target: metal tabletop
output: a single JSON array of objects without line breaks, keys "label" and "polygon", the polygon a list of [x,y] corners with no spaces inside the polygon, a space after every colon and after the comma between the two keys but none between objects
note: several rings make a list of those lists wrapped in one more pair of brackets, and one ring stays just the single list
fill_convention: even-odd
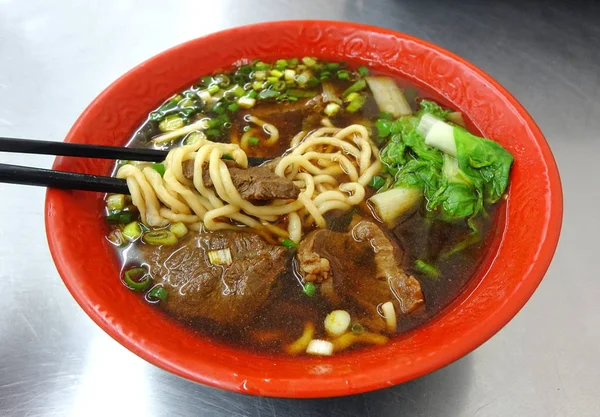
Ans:
[{"label": "metal tabletop", "polygon": [[[600,8],[591,2],[557,4],[516,1],[505,3],[384,0],[380,1],[308,0],[236,1],[89,1],[0,0],[0,136],[61,140],[81,111],[101,90],[128,69],[168,47],[217,30],[260,21],[305,18],[348,20],[383,26],[424,38],[459,54],[495,77],[525,105],[545,134],[558,161],[565,193],[565,217],[561,240],[554,261],[538,291],[518,315],[493,338],[471,354],[440,371],[402,385],[362,395],[325,400],[289,400],[249,397],[202,386],[172,375],[143,361],[103,333],[74,302],[57,274],[47,248],[43,217],[45,189],[0,184],[0,416],[339,416],[600,416],[600,279],[593,259],[598,257],[600,189],[597,182],[600,148]],[[51,157],[0,154],[0,162],[50,167]]]}]

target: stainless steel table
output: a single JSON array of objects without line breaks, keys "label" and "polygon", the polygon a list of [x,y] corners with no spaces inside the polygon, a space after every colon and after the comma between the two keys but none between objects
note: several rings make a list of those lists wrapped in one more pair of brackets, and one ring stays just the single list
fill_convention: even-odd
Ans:
[{"label": "stainless steel table", "polygon": [[[216,30],[259,21],[304,18],[320,18],[358,21],[399,30],[435,42],[483,68],[513,92],[540,124],[559,162],[565,193],[565,218],[562,237],[554,262],[538,291],[516,318],[491,340],[465,358],[437,372],[401,386],[357,396],[335,399],[300,401],[248,397],[197,385],[157,369],[123,348],[92,323],[71,298],[55,270],[47,248],[43,219],[44,189],[0,184],[0,416],[389,416],[600,416],[600,278],[597,273],[600,193],[598,182],[600,141],[600,7],[587,3],[565,5],[521,2],[494,4],[485,2],[397,1],[193,1],[89,1],[0,0],[0,136],[61,140],[80,112],[99,92],[122,73],[165,48]],[[52,158],[0,154],[0,162],[49,167]]]}]

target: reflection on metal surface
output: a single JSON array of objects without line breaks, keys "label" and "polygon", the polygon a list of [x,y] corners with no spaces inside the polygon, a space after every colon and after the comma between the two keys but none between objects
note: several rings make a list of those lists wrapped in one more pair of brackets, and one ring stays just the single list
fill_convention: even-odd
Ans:
[{"label": "reflection on metal surface", "polygon": [[120,415],[139,416],[151,416],[152,398],[147,398],[146,394],[150,392],[150,379],[147,374],[148,365],[139,359],[131,360],[133,355],[104,334],[98,334],[92,341],[87,352],[83,374],[74,396],[73,406],[70,414],[74,417],[106,417],[105,403],[109,401],[119,411]]},{"label": "reflection on metal surface", "polygon": [[[86,105],[110,82],[143,60],[173,45],[217,30],[258,21],[309,18],[359,21],[409,33],[436,43],[468,59],[495,77],[525,105],[546,135],[561,168],[566,204],[563,232],[556,257],[542,285],[521,313],[499,334],[469,356],[437,372],[407,384],[359,396],[313,401],[278,400],[243,396],[200,386],[151,366],[117,344],[93,324],[71,298],[59,278],[48,253],[42,216],[44,194],[42,189],[0,184],[0,283],[0,417],[33,416],[295,416],[529,416],[596,416],[600,394],[600,362],[594,347],[599,346],[600,280],[595,277],[599,228],[595,222],[600,201],[600,188],[585,183],[596,176],[597,157],[600,153],[600,104],[598,100],[600,57],[596,52],[600,3],[583,6],[527,2],[446,2],[430,0],[375,0],[361,3],[346,0],[253,2],[246,0],[164,2],[159,0],[110,2],[65,0],[61,2],[0,0],[0,136],[60,140]],[[51,157],[0,154],[0,162],[49,168]]]}]

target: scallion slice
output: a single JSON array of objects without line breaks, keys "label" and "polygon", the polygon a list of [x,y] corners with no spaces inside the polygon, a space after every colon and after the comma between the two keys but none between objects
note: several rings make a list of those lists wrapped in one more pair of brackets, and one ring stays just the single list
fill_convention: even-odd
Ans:
[{"label": "scallion slice", "polygon": [[168,291],[164,288],[161,286],[156,286],[146,294],[149,301],[154,302],[163,301],[161,302],[166,302],[168,298]]},{"label": "scallion slice", "polygon": [[297,246],[297,244],[293,241],[291,239],[287,239],[287,238],[282,240],[282,245],[286,247],[291,249],[295,249]]},{"label": "scallion slice", "polygon": [[142,291],[146,289],[150,283],[152,278],[145,268],[141,267],[137,267],[128,270],[124,273],[123,280],[126,286],[130,289],[134,291]]},{"label": "scallion slice", "polygon": [[311,283],[313,282],[309,282],[305,284],[304,283],[303,291],[307,296],[311,297],[315,295],[317,289],[316,288],[315,284]]},{"label": "scallion slice", "polygon": [[152,245],[172,245],[176,244],[178,240],[174,233],[170,231],[164,230],[158,230],[154,231],[148,232],[143,235],[142,240],[146,243]]}]

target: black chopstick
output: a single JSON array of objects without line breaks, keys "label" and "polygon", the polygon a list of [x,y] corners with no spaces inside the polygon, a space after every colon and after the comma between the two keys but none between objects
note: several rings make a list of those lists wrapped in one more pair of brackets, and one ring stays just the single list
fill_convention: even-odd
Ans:
[{"label": "black chopstick", "polygon": [[[130,194],[125,180],[111,177],[93,175],[26,167],[6,164],[0,164],[0,183],[7,183],[89,191]],[[117,147],[21,139],[0,137],[0,152],[7,152],[52,155],[82,157],[106,159],[122,159],[127,160],[160,162],[165,160],[167,152],[161,150]],[[268,159],[248,157],[249,166],[259,166]]]},{"label": "black chopstick", "polygon": [[71,143],[0,137],[0,151],[4,152],[38,154],[65,156],[84,157],[104,159],[116,159],[161,162],[166,158],[167,152],[161,150],[105,146]]},{"label": "black chopstick", "polygon": [[129,194],[126,180],[112,177],[66,172],[4,164],[0,164],[0,183],[8,183],[26,185],[41,186],[64,189],[70,189],[108,193],[114,193]]},{"label": "black chopstick", "polygon": [[[83,157],[105,159],[117,159],[139,161],[146,161],[159,162],[164,161],[167,155],[167,151],[151,149],[104,146],[72,143],[34,140],[0,137],[0,152],[7,152],[64,156]],[[262,158],[248,157],[248,165],[257,167],[269,159]]]}]

